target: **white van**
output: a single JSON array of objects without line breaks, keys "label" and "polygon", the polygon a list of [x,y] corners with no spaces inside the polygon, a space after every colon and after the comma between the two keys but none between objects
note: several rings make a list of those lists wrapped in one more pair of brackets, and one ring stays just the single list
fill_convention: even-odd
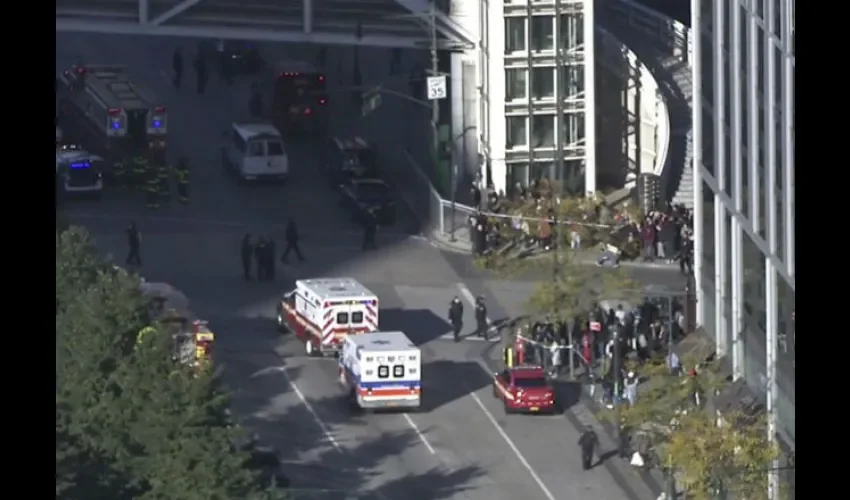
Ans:
[{"label": "white van", "polygon": [[234,123],[231,130],[227,135],[227,142],[222,149],[222,162],[224,167],[232,171],[239,179],[247,181],[270,180],[285,180],[289,172],[288,157],[280,134],[274,126],[266,122]]}]

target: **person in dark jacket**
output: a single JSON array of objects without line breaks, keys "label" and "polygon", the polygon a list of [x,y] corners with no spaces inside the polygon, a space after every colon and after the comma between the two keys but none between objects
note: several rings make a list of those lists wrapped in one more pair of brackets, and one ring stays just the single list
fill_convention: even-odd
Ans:
[{"label": "person in dark jacket", "polygon": [[271,235],[267,237],[267,253],[266,257],[267,261],[267,268],[268,278],[270,281],[274,281],[276,273],[276,245],[274,240]]},{"label": "person in dark jacket", "polygon": [[483,297],[479,296],[476,300],[475,307],[476,329],[477,335],[486,339],[488,334],[489,327],[487,317],[487,308]]},{"label": "person in dark jacket", "polygon": [[135,222],[131,222],[127,230],[128,243],[129,249],[126,261],[127,265],[141,266],[142,262],[140,254],[141,235],[137,227]]},{"label": "person in dark jacket", "polygon": [[459,343],[460,337],[460,333],[462,329],[463,311],[463,305],[459,298],[456,295],[451,302],[448,313],[448,318],[452,326],[454,341]]},{"label": "person in dark jacket", "polygon": [[173,84],[176,89],[179,89],[181,85],[183,73],[183,58],[182,53],[179,47],[174,50],[172,58],[172,67],[174,74],[173,80]]},{"label": "person in dark jacket", "polygon": [[587,427],[580,437],[578,444],[579,444],[581,451],[582,465],[584,470],[588,470],[592,468],[593,464],[593,457],[599,443],[597,434],[591,427]]},{"label": "person in dark jacket", "polygon": [[256,265],[257,281],[261,283],[267,281],[267,252],[268,248],[267,243],[264,237],[259,237],[254,248],[254,254]]},{"label": "person in dark jacket", "polygon": [[300,239],[296,224],[294,220],[290,218],[286,226],[285,235],[287,245],[281,257],[281,261],[286,264],[288,263],[289,252],[294,250],[300,262],[305,260],[301,252],[298,244]]},{"label": "person in dark jacket", "polygon": [[246,234],[242,240],[240,251],[243,271],[243,276],[246,281],[252,281],[253,279],[251,271],[251,260],[254,253],[254,249],[251,240],[251,234]]},{"label": "person in dark jacket", "polygon": [[377,250],[376,236],[378,225],[377,219],[372,209],[365,211],[364,218],[364,231],[363,250]]}]

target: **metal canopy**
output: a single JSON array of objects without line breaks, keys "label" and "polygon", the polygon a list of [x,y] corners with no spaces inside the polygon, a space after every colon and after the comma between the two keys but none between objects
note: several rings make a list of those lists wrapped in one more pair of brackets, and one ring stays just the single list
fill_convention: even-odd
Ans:
[{"label": "metal canopy", "polygon": [[[405,48],[429,48],[431,44],[428,14],[428,2],[423,0],[128,0],[56,0],[56,31],[63,31],[193,37],[219,39],[260,40],[301,43],[334,44]],[[435,17],[440,48],[474,47],[476,43],[445,14],[440,13]]]}]

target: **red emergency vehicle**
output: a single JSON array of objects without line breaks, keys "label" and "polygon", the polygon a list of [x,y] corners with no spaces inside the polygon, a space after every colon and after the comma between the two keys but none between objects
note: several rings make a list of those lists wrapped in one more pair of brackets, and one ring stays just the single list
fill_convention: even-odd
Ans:
[{"label": "red emergency vehicle", "polygon": [[379,305],[377,296],[353,278],[323,278],[318,279],[297,280],[295,289],[285,294],[277,306],[277,324],[279,329],[292,331],[300,339],[305,342],[305,351],[308,356],[334,354],[338,354],[347,335],[378,331]]},{"label": "red emergency vehicle", "polygon": [[262,101],[265,105],[264,114],[270,120],[284,133],[312,133],[324,132],[328,126],[329,106],[326,75],[320,68],[303,61],[277,61],[264,70],[265,74],[260,81],[260,89]]},{"label": "red emergency vehicle", "polygon": [[517,412],[537,413],[542,412],[557,413],[557,406],[554,390],[546,376],[542,367],[534,365],[521,365],[493,374],[493,396],[503,401],[505,414]]}]

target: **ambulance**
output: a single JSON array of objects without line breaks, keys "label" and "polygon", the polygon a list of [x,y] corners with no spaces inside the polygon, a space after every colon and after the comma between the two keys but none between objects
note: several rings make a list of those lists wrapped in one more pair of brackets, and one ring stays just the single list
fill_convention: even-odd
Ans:
[{"label": "ambulance", "polygon": [[361,335],[345,337],[339,361],[339,381],[347,390],[352,403],[361,409],[419,408],[421,403],[421,352],[403,332],[373,332]]},{"label": "ambulance", "polygon": [[106,159],[110,165],[129,157],[143,156],[153,163],[164,164],[168,129],[168,118],[167,109],[150,89],[143,85],[131,75],[126,66],[110,65],[85,65],[78,64],[64,70],[57,79],[57,92],[58,108],[57,125],[62,128],[67,141],[78,144]]},{"label": "ambulance", "polygon": [[347,336],[377,331],[379,322],[379,302],[377,296],[353,278],[321,278],[315,279],[297,280],[295,289],[285,294],[277,305],[277,321],[278,329],[292,331],[297,337],[305,342],[305,351],[308,356],[338,354]]},{"label": "ambulance", "polygon": [[103,159],[73,145],[67,145],[56,148],[56,170],[57,196],[100,196],[103,189],[102,175],[103,165]]}]

